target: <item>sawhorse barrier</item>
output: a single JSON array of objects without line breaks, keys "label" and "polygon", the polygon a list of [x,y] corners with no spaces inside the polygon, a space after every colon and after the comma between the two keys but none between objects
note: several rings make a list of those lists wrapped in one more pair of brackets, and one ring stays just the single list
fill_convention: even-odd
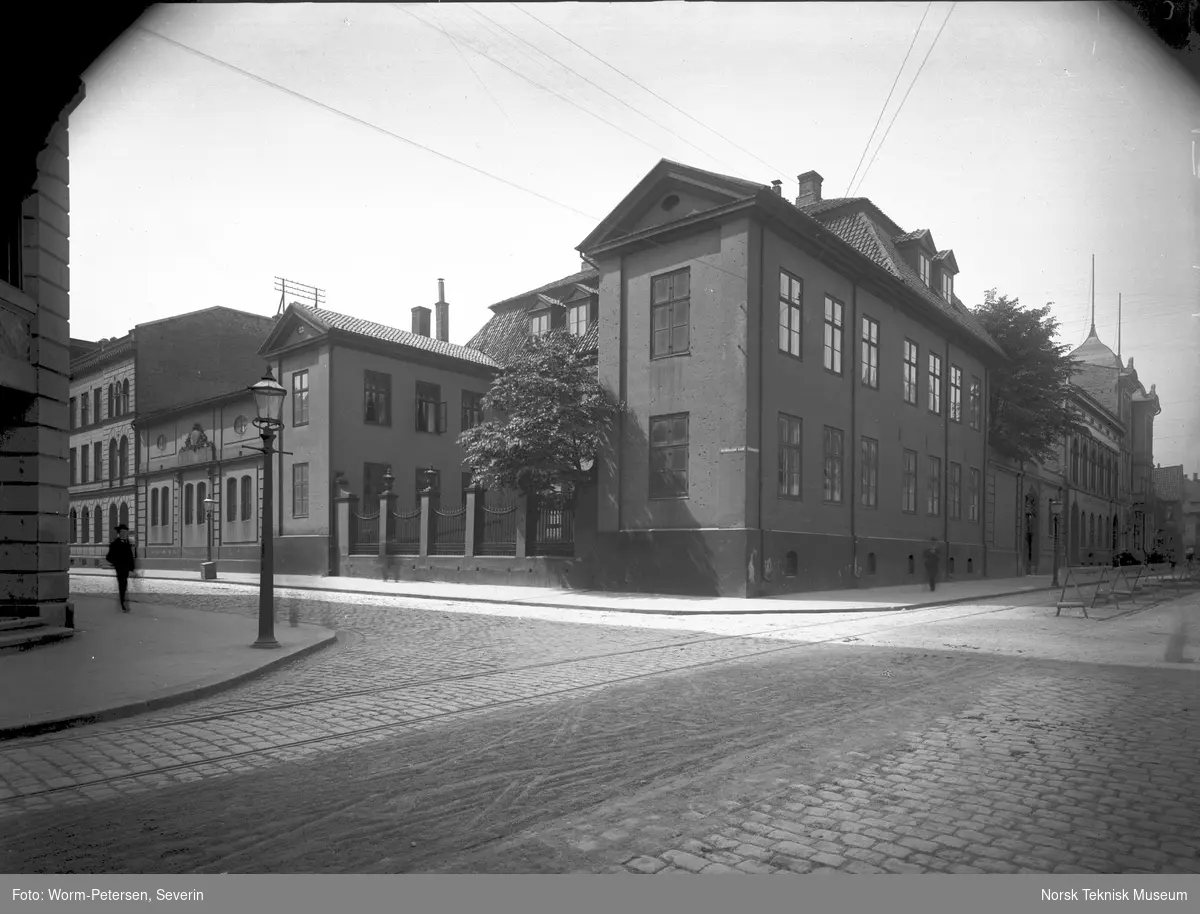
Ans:
[{"label": "sawhorse barrier", "polygon": [[[1056,616],[1059,616],[1063,608],[1081,608],[1085,618],[1089,618],[1088,609],[1094,608],[1099,598],[1112,599],[1120,609],[1118,593],[1114,588],[1115,581],[1112,567],[1105,565],[1096,566],[1067,566],[1061,594],[1056,604]],[[1094,588],[1089,599],[1083,593],[1083,588]],[[1073,590],[1074,598],[1068,598],[1068,589]]]}]

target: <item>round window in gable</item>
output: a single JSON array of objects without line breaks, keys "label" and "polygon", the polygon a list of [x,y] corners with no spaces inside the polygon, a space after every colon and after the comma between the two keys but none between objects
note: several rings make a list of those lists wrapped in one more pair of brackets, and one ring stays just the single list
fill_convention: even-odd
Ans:
[{"label": "round window in gable", "polygon": [[165,450],[166,444],[166,438],[164,434],[160,434],[157,439],[156,443],[159,450],[161,451]]},{"label": "round window in gable", "polygon": [[669,211],[675,208],[680,202],[680,197],[675,194],[671,194],[664,198],[661,204],[661,208],[665,211]]},{"label": "round window in gable", "polygon": [[241,434],[245,432],[248,424],[245,416],[238,416],[234,424],[234,429],[237,434]]}]

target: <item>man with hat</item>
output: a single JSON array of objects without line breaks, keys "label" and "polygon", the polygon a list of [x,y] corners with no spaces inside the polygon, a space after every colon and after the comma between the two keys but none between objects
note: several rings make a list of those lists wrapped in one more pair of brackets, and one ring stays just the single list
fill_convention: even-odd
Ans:
[{"label": "man with hat", "polygon": [[122,524],[117,527],[117,536],[111,543],[105,559],[115,570],[117,576],[120,604],[123,612],[129,611],[126,599],[128,580],[131,573],[135,567],[135,557],[133,545],[128,541],[128,525]]}]

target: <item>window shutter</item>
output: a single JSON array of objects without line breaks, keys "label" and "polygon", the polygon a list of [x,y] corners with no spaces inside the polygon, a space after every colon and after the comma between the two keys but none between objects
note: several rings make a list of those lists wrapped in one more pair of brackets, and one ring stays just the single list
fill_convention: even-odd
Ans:
[{"label": "window shutter", "polygon": [[437,424],[436,431],[440,434],[445,432],[447,428],[447,403],[444,401],[437,404]]}]

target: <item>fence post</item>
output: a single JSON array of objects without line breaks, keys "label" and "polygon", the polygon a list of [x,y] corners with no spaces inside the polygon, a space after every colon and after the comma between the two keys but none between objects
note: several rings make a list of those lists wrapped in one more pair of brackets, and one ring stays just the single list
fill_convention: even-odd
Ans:
[{"label": "fence post", "polygon": [[353,515],[357,513],[358,496],[341,489],[341,494],[335,498],[339,560],[342,568],[347,567],[347,561],[353,547],[353,539],[356,534],[356,526],[352,521]]},{"label": "fence post", "polygon": [[516,507],[516,529],[515,558],[526,558],[534,555],[536,551],[535,546],[538,516],[538,500],[535,494],[527,495],[523,493],[518,495]]},{"label": "fence post", "polygon": [[438,503],[437,492],[432,486],[428,486],[420,492],[421,512],[421,517],[419,557],[424,558],[428,557],[434,545],[436,533],[436,518],[435,513]]},{"label": "fence post", "polygon": [[485,493],[483,487],[473,483],[468,489],[466,495],[466,510],[464,540],[464,557],[471,558],[476,556],[478,547],[483,535],[484,525],[484,517]]},{"label": "fence post", "polygon": [[379,533],[378,554],[381,559],[386,559],[388,542],[395,527],[394,513],[397,496],[393,489],[394,479],[389,466],[383,478],[384,489],[380,496],[379,511]]}]

